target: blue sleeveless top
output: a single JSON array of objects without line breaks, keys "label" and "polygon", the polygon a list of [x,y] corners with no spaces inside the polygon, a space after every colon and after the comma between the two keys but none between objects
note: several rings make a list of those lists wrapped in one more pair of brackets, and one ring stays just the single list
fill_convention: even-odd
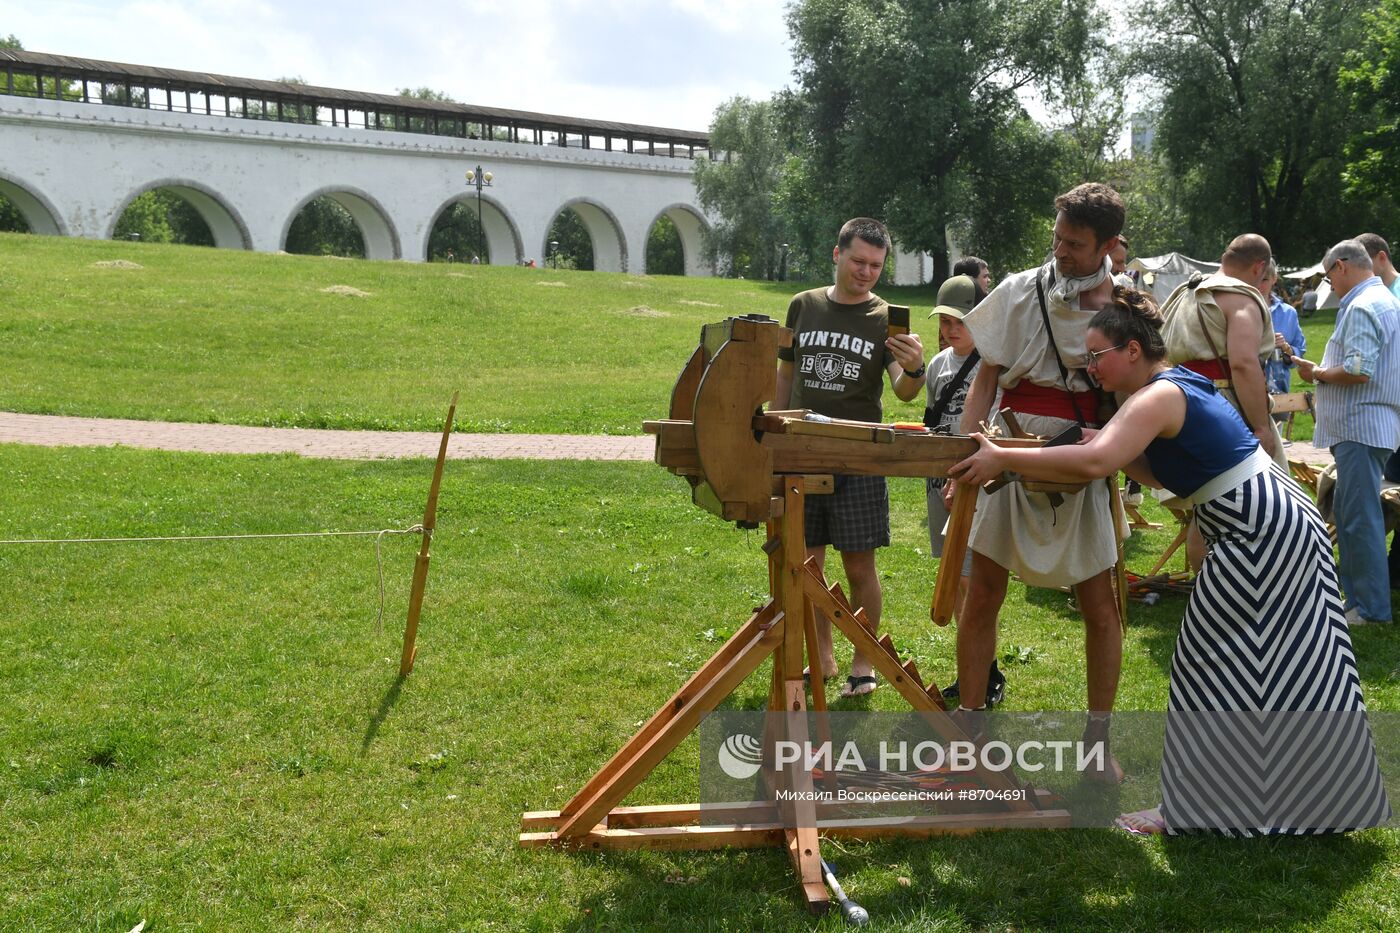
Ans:
[{"label": "blue sleeveless top", "polygon": [[1148,385],[1162,379],[1176,385],[1185,395],[1187,407],[1183,425],[1177,437],[1169,439],[1158,437],[1147,446],[1144,453],[1154,475],[1169,491],[1179,496],[1188,496],[1210,480],[1248,458],[1259,444],[1235,409],[1217,390],[1212,381],[1180,366],[1152,377]]}]

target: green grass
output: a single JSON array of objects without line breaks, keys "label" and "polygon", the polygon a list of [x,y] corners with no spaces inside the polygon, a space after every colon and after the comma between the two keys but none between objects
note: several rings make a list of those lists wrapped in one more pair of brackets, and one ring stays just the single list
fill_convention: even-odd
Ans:
[{"label": "green grass", "polygon": [[[690,506],[681,481],[648,464],[457,462],[446,472],[416,673],[397,683],[398,647],[417,538],[385,539],[388,602],[384,631],[375,633],[375,556],[371,539],[0,547],[6,596],[0,614],[0,930],[128,930],[144,917],[148,929],[514,930],[519,929],[839,929],[834,915],[816,924],[801,911],[786,858],[777,851],[572,854],[516,848],[520,811],[558,807],[742,620],[767,587],[760,535],[736,531]],[[826,844],[850,891],[886,929],[1379,929],[1400,923],[1400,831],[1380,830],[1325,840],[1133,840],[1105,830],[992,833],[911,843]],[[405,526],[420,519],[430,462],[351,462],[0,446],[0,538],[347,530]],[[1003,646],[1029,647],[1028,662],[1009,668],[1008,709],[1080,709],[1083,705],[1082,625],[1060,594],[1013,585],[1002,620]],[[881,552],[888,632],[940,683],[952,673],[953,632],[926,623],[932,579],[919,481],[893,482],[895,545]],[[1162,710],[1181,601],[1132,610],[1120,707]],[[1354,638],[1371,709],[1400,710],[1400,635],[1367,629]],[[685,802],[696,794],[696,743],[691,739],[630,798],[636,803]],[[1167,531],[1130,541],[1131,566],[1142,568],[1166,542]],[[736,692],[735,707],[761,707],[768,681],[761,671]],[[871,709],[902,708],[888,687],[872,696]],[[1127,790],[1151,795],[1156,775],[1138,774]]]},{"label": "green grass", "polygon": [[[629,275],[501,267],[328,259],[175,246],[0,234],[0,339],[6,347],[6,379],[0,382],[0,411],[342,429],[438,430],[448,398],[461,389],[461,431],[640,434],[642,420],[661,416],[671,385],[698,341],[701,325],[732,315],[760,313],[782,320],[792,292],[812,284]],[[890,288],[881,294],[932,310],[933,291]],[[370,294],[363,298],[321,291],[339,284]],[[141,269],[98,267],[95,263],[117,260],[139,263]]]}]

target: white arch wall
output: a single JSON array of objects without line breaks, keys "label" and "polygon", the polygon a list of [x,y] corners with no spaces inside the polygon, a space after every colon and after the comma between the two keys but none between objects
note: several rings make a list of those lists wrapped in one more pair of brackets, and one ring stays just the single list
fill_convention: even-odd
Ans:
[{"label": "white arch wall", "polygon": [[57,210],[49,199],[42,191],[34,190],[31,184],[11,179],[4,173],[0,171],[0,193],[14,205],[34,233],[44,235],[67,235],[68,231],[63,227]]},{"label": "white arch wall", "polygon": [[[582,200],[601,207],[594,215],[595,254],[615,256],[618,271],[641,273],[646,239],[658,211],[681,204],[698,214],[690,160],[591,150],[452,139],[411,134],[303,126],[37,99],[0,96],[0,141],[11,183],[48,198],[56,232],[88,237],[107,237],[126,201],[158,182],[185,181],[183,194],[202,211],[220,245],[233,242],[236,228],[249,248],[262,251],[281,250],[293,213],[318,193],[336,197],[360,221],[371,257],[424,260],[433,221],[452,200],[476,197],[463,175],[479,164],[495,176],[486,198],[485,225],[493,263],[508,264],[527,257],[543,259],[549,226],[561,207]],[[223,226],[217,207],[235,221]],[[696,273],[708,273],[703,262],[695,262]]]}]

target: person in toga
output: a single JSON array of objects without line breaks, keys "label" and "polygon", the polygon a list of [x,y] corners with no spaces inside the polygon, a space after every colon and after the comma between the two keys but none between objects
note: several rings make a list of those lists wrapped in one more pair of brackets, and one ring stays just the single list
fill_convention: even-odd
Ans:
[{"label": "person in toga", "polygon": [[[990,419],[996,388],[1004,390],[1002,405],[1013,410],[1024,431],[1049,438],[1076,424],[1097,425],[1099,397],[1086,372],[1085,333],[1089,319],[1109,302],[1113,287],[1110,255],[1124,223],[1122,198],[1108,185],[1087,182],[1056,198],[1053,259],[1042,266],[1017,273],[1002,281],[964,320],[982,359],[961,420],[961,434],[971,434]],[[1121,668],[1122,634],[1111,578],[1118,554],[1107,483],[1095,483],[1055,504],[1049,496],[1011,484],[992,494],[980,493],[969,541],[973,562],[967,597],[959,623],[957,654],[961,696],[975,701],[985,696],[987,674],[996,650],[998,616],[1012,570],[1031,587],[1073,586],[1084,621],[1089,721],[1088,740],[1107,742],[1109,713],[1113,707]],[[1098,779],[1116,783],[1123,777],[1115,758],[1109,753]]]}]

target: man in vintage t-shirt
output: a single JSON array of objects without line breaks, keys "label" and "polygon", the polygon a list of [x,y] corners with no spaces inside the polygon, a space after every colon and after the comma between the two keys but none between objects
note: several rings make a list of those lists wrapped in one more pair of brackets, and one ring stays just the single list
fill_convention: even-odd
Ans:
[{"label": "man in vintage t-shirt", "polygon": [[[923,389],[925,368],[922,343],[916,334],[888,335],[888,304],[873,293],[888,254],[890,239],[882,223],[868,218],[855,218],[842,226],[834,252],[835,284],[799,293],[790,303],[785,325],[794,332],[793,347],[779,350],[775,409],[806,409],[831,417],[872,422],[883,421],[881,398],[886,372],[897,396],[906,402]],[[878,629],[883,598],[875,564],[875,548],[890,544],[888,493],[884,477],[837,476],[834,494],[807,497],[804,512],[807,553],[823,570],[827,544],[840,552],[854,609],[863,609],[873,628]],[[859,696],[873,692],[877,683],[870,660],[856,652],[842,697]],[[829,620],[817,613],[818,651],[822,678],[837,675]]]}]

